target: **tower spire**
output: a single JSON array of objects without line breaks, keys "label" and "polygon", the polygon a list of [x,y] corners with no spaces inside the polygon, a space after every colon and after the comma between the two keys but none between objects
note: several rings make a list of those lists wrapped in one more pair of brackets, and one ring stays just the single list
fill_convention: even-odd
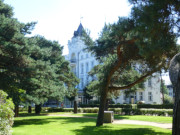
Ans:
[{"label": "tower spire", "polygon": [[84,29],[81,23],[80,24],[77,30],[78,31],[74,31],[74,37],[81,36],[82,36],[83,31]]}]

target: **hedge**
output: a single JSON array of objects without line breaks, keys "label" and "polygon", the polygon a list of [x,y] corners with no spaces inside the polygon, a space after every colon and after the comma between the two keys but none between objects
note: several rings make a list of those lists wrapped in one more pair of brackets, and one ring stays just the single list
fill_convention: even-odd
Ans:
[{"label": "hedge", "polygon": [[[111,104],[110,103],[109,108],[128,108],[133,109],[140,108],[138,109],[142,108],[146,108],[161,109],[173,109],[173,104]],[[99,104],[81,104],[80,107],[83,108],[88,108],[99,107]]]},{"label": "hedge", "polygon": [[[132,108],[109,108],[109,111],[114,111],[115,114],[128,115],[149,115],[166,116],[172,116],[173,112],[173,109],[158,109],[142,108],[138,109],[134,107],[134,108],[130,109]],[[73,108],[54,108],[46,107],[42,107],[43,112],[73,112]],[[78,108],[78,113],[98,113],[98,110],[100,110],[96,107],[92,108]],[[25,108],[27,112],[27,110],[25,107],[24,109],[20,109],[24,111],[25,111]],[[32,108],[33,110],[35,109],[33,108]]]},{"label": "hedge", "polygon": [[[137,108],[137,104],[111,104],[110,103],[109,108]],[[99,104],[81,104],[80,107],[82,108],[86,108],[99,107]]]},{"label": "hedge", "polygon": [[148,108],[161,109],[173,109],[173,104],[137,104],[137,108]]},{"label": "hedge", "polygon": [[[109,108],[109,111],[114,111],[115,114],[128,115],[149,115],[164,116],[172,116],[173,112],[173,110],[171,109],[138,109],[122,108]],[[100,109],[96,108],[78,108],[78,113],[98,113],[98,110]],[[50,112],[73,112],[73,108],[51,108],[47,111]]]}]

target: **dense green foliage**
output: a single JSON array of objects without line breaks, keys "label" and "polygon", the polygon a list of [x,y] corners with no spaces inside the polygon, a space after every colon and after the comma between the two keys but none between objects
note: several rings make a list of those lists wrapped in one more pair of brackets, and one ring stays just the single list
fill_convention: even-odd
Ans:
[{"label": "dense green foliage", "polygon": [[71,71],[69,66],[69,62],[65,60],[64,56],[62,54],[63,47],[60,46],[58,42],[54,41],[50,41],[41,36],[27,37],[26,35],[31,33],[36,23],[33,22],[25,24],[20,22],[15,18],[13,18],[13,13],[12,8],[8,5],[3,3],[3,0],[0,0],[0,55],[0,89],[5,90],[12,99],[16,107],[15,106],[16,111],[20,102],[29,103],[34,103],[38,105],[42,104],[48,100],[48,98],[53,99],[59,101],[63,100],[64,97],[76,92],[75,86],[78,84],[78,80],[75,76]]},{"label": "dense green foliage", "polygon": [[12,126],[14,121],[14,115],[13,108],[14,110],[14,105],[11,99],[7,99],[7,95],[4,91],[0,90],[0,135],[11,135],[12,130],[11,129]]},{"label": "dense green foliage", "polygon": [[103,123],[103,115],[105,107],[107,97],[109,92],[113,92],[118,90],[129,89],[140,88],[139,83],[143,82],[145,78],[153,74],[154,73],[163,69],[167,70],[169,63],[171,59],[177,52],[177,47],[176,41],[179,36],[180,10],[180,2],[177,0],[172,1],[146,0],[148,1],[140,0],[128,0],[133,5],[131,15],[126,18],[120,18],[117,22],[113,24],[105,25],[100,36],[96,41],[92,41],[89,36],[85,35],[85,41],[87,45],[87,49],[93,53],[98,60],[103,63],[97,69],[96,74],[99,80],[90,84],[89,88],[97,88],[101,96],[100,109],[97,122],[97,126],[101,126]]}]

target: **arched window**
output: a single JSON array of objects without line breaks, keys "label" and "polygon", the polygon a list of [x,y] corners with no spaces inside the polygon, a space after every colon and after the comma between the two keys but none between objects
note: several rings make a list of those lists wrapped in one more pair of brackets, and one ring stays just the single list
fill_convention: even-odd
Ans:
[{"label": "arched window", "polygon": [[76,62],[76,58],[75,53],[72,53],[71,56],[71,62]]}]

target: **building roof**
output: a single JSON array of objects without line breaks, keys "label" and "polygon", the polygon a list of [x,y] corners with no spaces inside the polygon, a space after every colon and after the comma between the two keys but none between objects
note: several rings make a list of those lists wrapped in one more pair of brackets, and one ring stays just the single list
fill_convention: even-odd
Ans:
[{"label": "building roof", "polygon": [[81,23],[80,24],[77,30],[78,31],[74,31],[74,36],[72,37],[82,36],[83,31],[84,29]]}]

